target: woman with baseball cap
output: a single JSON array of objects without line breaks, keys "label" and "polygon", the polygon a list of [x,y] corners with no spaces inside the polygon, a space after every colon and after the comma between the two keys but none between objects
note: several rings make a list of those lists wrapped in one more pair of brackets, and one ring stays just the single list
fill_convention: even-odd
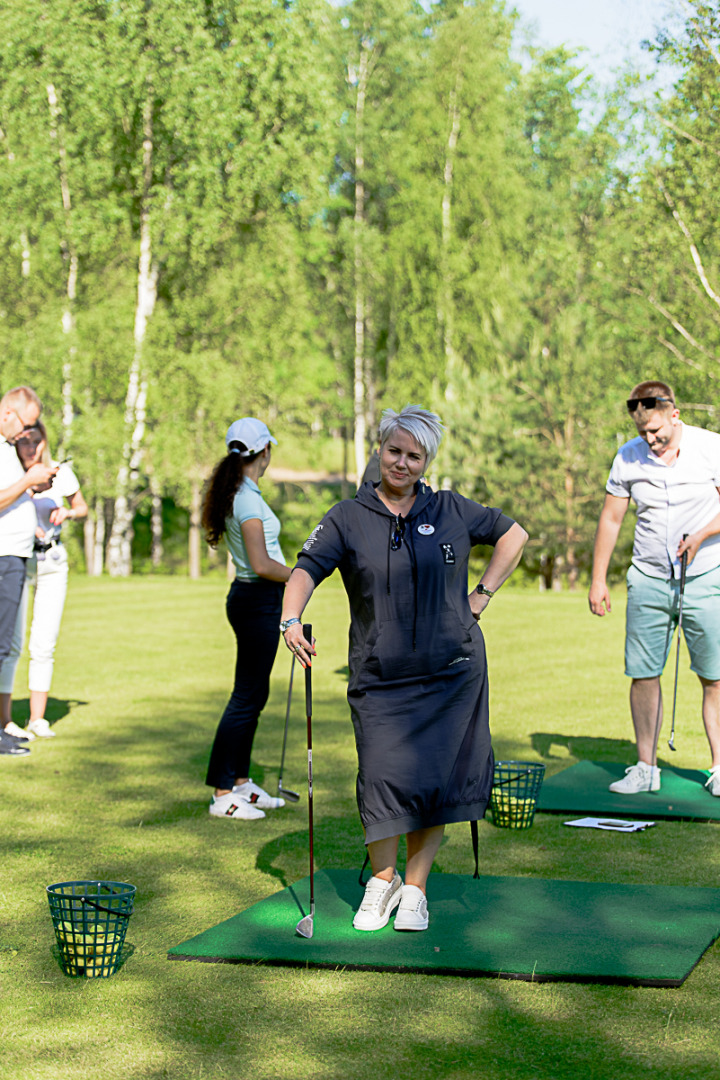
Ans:
[{"label": "woman with baseball cap", "polygon": [[259,718],[268,698],[270,675],[279,642],[278,632],[284,587],[290,573],[279,544],[280,522],[261,495],[259,483],[270,462],[272,444],[277,442],[263,421],[249,416],[233,422],[226,435],[227,454],[215,467],[205,496],[202,518],[208,544],[215,548],[224,536],[237,572],[226,599],[226,613],[236,637],[237,655],[233,690],[217,729],[205,782],[215,788],[209,812],[212,816],[249,820],[265,817],[264,810],[284,806],[284,800],[271,796],[252,781],[249,773],[252,745]]}]

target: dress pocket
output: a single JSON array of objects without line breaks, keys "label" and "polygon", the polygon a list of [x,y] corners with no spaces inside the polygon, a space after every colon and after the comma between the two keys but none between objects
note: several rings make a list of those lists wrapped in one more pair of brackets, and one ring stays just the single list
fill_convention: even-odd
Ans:
[{"label": "dress pocket", "polygon": [[470,658],[474,647],[469,628],[464,626],[454,609],[446,609],[441,612],[419,615],[414,620],[411,613],[382,623],[374,647],[365,664],[365,675],[374,674],[384,682],[417,677],[426,677],[440,672],[454,663]]}]

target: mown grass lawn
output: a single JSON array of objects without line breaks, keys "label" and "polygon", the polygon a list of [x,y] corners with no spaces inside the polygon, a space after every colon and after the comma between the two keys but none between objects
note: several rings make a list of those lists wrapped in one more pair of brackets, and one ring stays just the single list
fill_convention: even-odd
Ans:
[{"label": "mown grass lawn", "polygon": [[[708,1078],[717,1074],[720,1057],[720,949],[714,945],[680,990],[589,985],[168,962],[167,949],[307,874],[306,800],[251,823],[210,820],[204,773],[210,742],[230,684],[234,645],[224,617],[223,580],[144,579],[121,582],[72,579],[49,713],[59,737],[37,745],[26,760],[0,758],[2,873],[0,881],[0,1077],[15,1080],[62,1080],[91,1075],[110,1080],[258,1077],[264,1080],[307,1078],[558,1080]],[[491,669],[491,716],[497,757],[544,760],[550,773],[580,759],[634,761],[622,658],[622,589],[610,619],[592,619],[583,595],[544,595],[507,589],[495,599],[483,621]],[[481,823],[481,857],[486,873],[601,881],[717,886],[719,862],[716,825],[663,822],[650,832],[627,836],[563,828],[561,816],[540,814],[531,830],[517,834]],[[320,652],[314,671],[316,857],[319,867],[358,867],[364,851],[354,800],[355,753],[344,694],[347,609],[339,581],[331,580],[317,592],[310,610]],[[134,949],[122,969],[109,980],[69,979],[59,969],[44,886],[53,882],[81,878],[128,880],[139,889],[127,939]],[[271,790],[276,787],[290,658],[280,651],[269,702],[256,741],[253,776]],[[700,719],[700,693],[683,653],[674,766],[705,767],[708,763]],[[285,774],[286,786],[305,792],[304,709],[299,680]],[[452,826],[436,861],[438,873],[471,873],[469,828]],[[18,674],[16,720],[23,723],[27,707],[24,664]]]}]

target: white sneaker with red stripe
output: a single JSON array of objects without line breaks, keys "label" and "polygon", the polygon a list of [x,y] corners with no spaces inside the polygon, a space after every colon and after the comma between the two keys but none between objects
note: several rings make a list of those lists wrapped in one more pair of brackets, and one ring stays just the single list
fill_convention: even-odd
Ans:
[{"label": "white sneaker with red stripe", "polygon": [[232,790],[234,795],[263,810],[279,808],[285,806],[285,800],[281,798],[272,796],[257,785],[250,778],[243,785],[235,785]]},{"label": "white sneaker with red stripe", "polygon": [[265,817],[265,812],[245,799],[238,797],[233,791],[220,796],[213,796],[208,812],[213,816],[234,819],[253,820]]}]

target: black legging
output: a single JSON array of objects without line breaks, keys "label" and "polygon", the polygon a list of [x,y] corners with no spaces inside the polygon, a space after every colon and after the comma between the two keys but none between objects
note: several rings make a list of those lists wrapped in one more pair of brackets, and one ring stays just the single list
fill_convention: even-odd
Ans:
[{"label": "black legging", "polygon": [[218,789],[232,789],[237,779],[248,776],[253,741],[259,718],[269,696],[269,680],[279,642],[279,630],[284,584],[265,579],[249,582],[236,580],[231,584],[226,603],[227,616],[236,636],[237,654],[233,691],[218,726],[209,761],[206,783]]}]

